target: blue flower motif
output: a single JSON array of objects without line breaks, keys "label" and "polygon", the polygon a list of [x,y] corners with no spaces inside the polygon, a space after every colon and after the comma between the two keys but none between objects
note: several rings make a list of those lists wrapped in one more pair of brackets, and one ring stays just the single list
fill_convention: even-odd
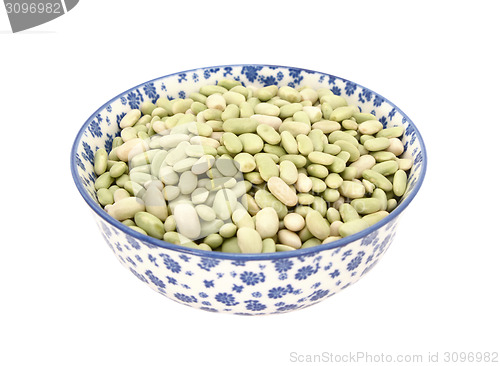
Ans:
[{"label": "blue flower motif", "polygon": [[283,259],[279,259],[271,261],[274,263],[276,271],[280,273],[286,272],[292,268],[293,264],[293,263],[291,260],[284,258]]},{"label": "blue flower motif", "polygon": [[268,297],[273,299],[277,299],[282,297],[289,293],[291,293],[293,292],[293,288],[289,283],[286,288],[284,287],[277,287],[271,288],[268,292]]},{"label": "blue flower motif", "polygon": [[213,258],[202,258],[199,264],[197,265],[202,269],[208,271],[212,270],[210,269],[216,267],[220,262],[221,261]]},{"label": "blue flower motif", "polygon": [[335,76],[331,76],[331,74],[328,78],[328,84],[332,85],[336,85],[335,82],[336,81],[336,77]]},{"label": "blue flower motif", "polygon": [[178,83],[181,83],[183,81],[187,81],[187,77],[186,73],[182,73],[178,74]]},{"label": "blue flower motif", "polygon": [[277,81],[281,81],[282,80],[284,76],[283,72],[279,71],[276,76],[277,80]]},{"label": "blue flower motif", "polygon": [[126,239],[129,244],[135,249],[137,250],[141,249],[139,242],[129,235],[126,235]]},{"label": "blue flower motif", "polygon": [[295,275],[295,279],[299,280],[303,280],[315,273],[315,271],[313,267],[309,265],[306,266],[302,267],[301,267],[297,272]]},{"label": "blue flower motif", "polygon": [[169,284],[176,285],[177,285],[177,280],[175,278],[168,276],[166,276],[166,278]]},{"label": "blue flower motif", "polygon": [[331,90],[333,93],[334,94],[339,96],[341,95],[341,91],[340,87],[336,86],[335,86],[331,88]]},{"label": "blue flower motif", "polygon": [[121,97],[120,100],[120,101],[122,105],[126,105],[127,103],[127,99],[125,97]]},{"label": "blue flower motif", "polygon": [[112,105],[108,105],[106,108],[106,110],[108,113],[112,112]]},{"label": "blue flower motif", "polygon": [[144,100],[142,95],[137,89],[136,92],[131,92],[128,94],[127,95],[128,105],[129,103],[130,108],[135,109],[139,109],[139,108],[141,104]]},{"label": "blue flower motif", "polygon": [[101,225],[100,225],[104,235],[108,238],[110,238],[112,234],[111,231],[107,225],[103,222],[101,222]]},{"label": "blue flower motif", "polygon": [[197,301],[196,297],[180,293],[175,293],[174,296],[181,301],[187,303],[196,303]]},{"label": "blue flower motif", "polygon": [[158,267],[158,263],[157,265],[156,260],[158,259],[150,254],[148,254],[148,258],[151,263],[152,263],[157,267]]},{"label": "blue flower motif", "polygon": [[159,278],[155,276],[154,275],[151,270],[147,270],[145,273],[151,281],[153,283],[158,287],[161,288],[165,288],[165,284]]},{"label": "blue flower motif", "polygon": [[377,107],[380,107],[383,102],[385,101],[381,96],[377,95],[376,94],[373,102],[373,105]]},{"label": "blue flower motif", "polygon": [[301,74],[302,70],[301,69],[291,68],[289,70],[289,76],[292,77],[295,84],[299,84],[303,79],[303,77]]},{"label": "blue flower motif", "polygon": [[186,94],[185,91],[181,91],[183,90],[179,91],[178,96],[179,94],[179,98],[184,99],[186,98]]},{"label": "blue flower motif", "polygon": [[186,262],[190,262],[189,261],[191,258],[184,254],[180,254],[182,255],[179,255],[179,258],[184,261]]},{"label": "blue flower motif", "polygon": [[265,276],[262,272],[258,274],[253,272],[249,272],[245,271],[240,276],[240,280],[241,278],[242,282],[250,286],[253,286],[260,282],[264,282],[265,280]]},{"label": "blue flower motif", "polygon": [[127,257],[127,261],[133,265],[135,267],[136,267],[136,263],[129,257]]},{"label": "blue flower motif", "polygon": [[141,274],[140,274],[133,269],[134,268],[129,268],[130,271],[139,279],[143,282],[146,283],[148,283],[147,279]]},{"label": "blue flower motif", "polygon": [[208,288],[214,287],[214,281],[212,280],[208,281],[210,280],[204,280],[203,283],[204,281],[204,285],[207,289]]},{"label": "blue flower motif", "polygon": [[226,77],[229,75],[232,75],[232,67],[228,67],[230,66],[226,67],[225,66],[223,76]]},{"label": "blue flower motif", "polygon": [[259,75],[258,74],[258,70],[259,72],[262,68],[262,66],[244,66],[242,69],[241,73],[245,75],[247,79],[251,82],[255,81]]},{"label": "blue flower motif", "polygon": [[419,151],[419,152],[416,156],[414,160],[414,165],[419,165],[422,161],[423,160],[422,151]]},{"label": "blue flower motif", "polygon": [[265,77],[263,76],[259,76],[259,82],[265,86],[273,85],[277,85],[278,82],[274,76],[269,76]]},{"label": "blue flower motif", "polygon": [[356,257],[355,257],[348,263],[347,268],[349,271],[353,271],[355,269],[360,265],[365,254],[365,252],[361,251],[359,252],[358,253]]},{"label": "blue flower motif", "polygon": [[233,284],[232,291],[239,293],[241,293],[244,287],[242,286],[238,286],[240,285]]},{"label": "blue flower motif", "polygon": [[252,311],[261,311],[267,308],[267,306],[263,304],[256,300],[247,300],[245,301],[246,305],[246,309]]},{"label": "blue flower motif", "polygon": [[286,272],[282,273],[281,273],[278,278],[280,280],[285,280],[289,277],[288,276]]},{"label": "blue flower motif", "polygon": [[246,262],[242,260],[234,260],[236,261],[232,261],[231,264],[235,266],[245,266],[246,264]]},{"label": "blue flower motif", "polygon": [[213,308],[207,307],[200,307],[201,310],[204,310],[210,312],[217,312],[219,311]]},{"label": "blue flower motif", "polygon": [[278,311],[288,311],[293,310],[298,308],[298,305],[296,304],[287,304],[289,305],[285,305],[276,309]]},{"label": "blue flower motif", "polygon": [[199,296],[202,298],[206,298],[210,296],[204,292],[199,292]]},{"label": "blue flower motif", "polygon": [[320,290],[322,289],[315,291],[314,293],[310,295],[310,301],[315,301],[320,299],[328,295],[329,291],[330,290]]},{"label": "blue flower motif", "polygon": [[156,102],[159,97],[159,96],[157,93],[154,83],[147,83],[143,88],[145,95],[151,99],[152,103],[156,103]]},{"label": "blue flower motif", "polygon": [[352,250],[349,250],[345,251],[342,255],[342,259],[340,260],[344,261],[347,257],[352,255]]},{"label": "blue flower motif", "polygon": [[377,237],[378,233],[378,230],[369,234],[362,239],[361,246],[365,246],[372,245],[372,246],[378,241]]},{"label": "blue flower motif", "polygon": [[77,166],[78,166],[82,169],[84,170],[85,168],[85,166],[81,160],[78,154],[76,154],[75,161],[76,159]]},{"label": "blue flower motif", "polygon": [[387,127],[387,120],[385,116],[382,116],[379,120],[382,124],[384,129],[385,128]]},{"label": "blue flower motif", "polygon": [[333,272],[329,273],[330,277],[333,279],[339,276],[340,274],[339,270],[337,269],[336,268]]},{"label": "blue flower motif", "polygon": [[195,83],[196,82],[199,80],[199,77],[197,73],[193,73],[192,75],[192,79]]},{"label": "blue flower motif", "polygon": [[88,129],[92,136],[95,137],[101,137],[102,135],[102,133],[100,125],[98,121],[94,120],[89,124],[89,128]]},{"label": "blue flower motif", "polygon": [[217,301],[227,306],[234,306],[240,303],[238,301],[237,303],[235,297],[231,294],[229,294],[224,292],[222,293],[218,293],[215,297],[216,301]]},{"label": "blue flower motif", "polygon": [[112,147],[112,142],[114,137],[108,133],[106,134],[107,138],[104,144],[104,147],[107,152],[111,151]]},{"label": "blue flower motif", "polygon": [[84,159],[85,160],[93,164],[94,158],[94,154],[90,146],[84,141],[83,140],[82,145],[84,149],[84,153],[82,155]]},{"label": "blue flower motif", "polygon": [[396,109],[394,106],[390,112],[389,112],[388,116],[391,121],[393,117],[394,117],[396,113]]},{"label": "blue flower motif", "polygon": [[310,287],[314,289],[317,288],[321,285],[321,282],[317,282]]},{"label": "blue flower motif", "polygon": [[261,293],[257,291],[258,292],[253,292],[251,295],[256,298],[258,298],[262,297],[262,294]]},{"label": "blue flower motif", "polygon": [[167,269],[168,269],[174,273],[178,273],[181,271],[181,267],[178,262],[174,261],[169,255],[165,254],[160,254],[160,258],[161,256],[163,259],[163,261]]},{"label": "blue flower motif", "polygon": [[357,89],[357,85],[355,83],[348,81],[346,81],[345,90],[346,94],[349,96],[353,94],[354,94],[355,90]]}]

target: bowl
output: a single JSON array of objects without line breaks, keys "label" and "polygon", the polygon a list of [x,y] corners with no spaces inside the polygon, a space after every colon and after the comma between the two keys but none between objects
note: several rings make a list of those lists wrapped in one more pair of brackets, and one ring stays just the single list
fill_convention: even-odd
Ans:
[{"label": "bowl", "polygon": [[[247,315],[278,314],[308,307],[328,298],[356,282],[376,265],[393,241],[400,216],[417,194],[425,176],[427,158],[423,140],[415,125],[400,109],[384,97],[363,86],[337,76],[295,67],[248,64],[197,68],[168,75],[138,85],[116,96],[96,110],[83,125],[76,137],[71,153],[71,170],[76,187],[91,210],[104,239],[119,261],[136,277],[157,292],[178,303],[207,311]],[[214,84],[223,78],[234,78],[247,86],[288,85],[295,88],[306,85],[315,88],[328,88],[365,112],[374,114],[385,127],[404,126],[405,132],[402,138],[405,149],[403,157],[412,159],[413,165],[408,176],[408,187],[398,206],[386,217],[371,227],[340,240],[305,249],[265,254],[237,254],[204,251],[180,246],[138,233],[108,215],[98,202],[93,183],[96,177],[93,168],[94,153],[103,146],[110,152],[113,139],[119,131],[119,122],[128,111],[138,108],[145,100],[154,102],[160,97],[183,98],[206,84]]]}]

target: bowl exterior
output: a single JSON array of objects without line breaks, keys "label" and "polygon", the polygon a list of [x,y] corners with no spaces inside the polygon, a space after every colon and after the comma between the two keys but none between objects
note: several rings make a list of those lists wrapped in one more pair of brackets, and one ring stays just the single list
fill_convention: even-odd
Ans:
[{"label": "bowl exterior", "polygon": [[[72,149],[71,166],[74,180],[82,196],[90,206],[106,241],[121,263],[137,277],[158,292],[178,302],[205,310],[244,314],[264,314],[285,312],[309,306],[334,294],[358,280],[374,266],[392,242],[399,216],[418,191],[425,174],[426,162],[425,147],[418,131],[406,115],[387,99],[360,85],[335,76],[303,69],[280,66],[258,65],[232,65],[196,69],[170,75],[141,84],[117,96],[98,109],[87,121],[79,132]],[[206,84],[214,84],[225,77],[241,81],[243,85],[260,87],[273,84],[295,87],[327,88],[359,107],[360,111],[374,114],[385,127],[405,126],[403,140],[405,151],[403,157],[413,159],[413,166],[409,174],[408,187],[399,206],[386,218],[372,227],[351,237],[317,247],[303,250],[252,256],[200,251],[184,248],[136,233],[106,214],[99,205],[93,183],[96,178],[93,168],[94,155],[98,148],[105,147],[109,153],[114,138],[119,135],[119,122],[128,111],[138,108],[145,101],[155,102],[159,97],[184,98]]]},{"label": "bowl exterior", "polygon": [[399,216],[372,233],[345,246],[288,257],[260,260],[256,260],[212,258],[190,252],[176,251],[156,246],[127,234],[95,215],[97,222],[105,240],[120,262],[139,279],[156,291],[177,302],[208,311],[233,313],[244,315],[260,315],[287,312],[312,305],[333,295],[357,281],[374,267],[393,241]]}]

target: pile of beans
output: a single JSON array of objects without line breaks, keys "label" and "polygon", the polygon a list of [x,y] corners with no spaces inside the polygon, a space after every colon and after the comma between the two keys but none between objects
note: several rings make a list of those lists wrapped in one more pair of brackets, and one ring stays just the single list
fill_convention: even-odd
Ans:
[{"label": "pile of beans", "polygon": [[108,214],[136,231],[171,243],[194,248],[234,253],[265,253],[313,247],[340,239],[365,229],[387,216],[397,205],[407,186],[407,172],[412,166],[411,159],[398,158],[405,151],[400,137],[405,133],[402,127],[385,128],[372,114],[364,113],[328,89],[294,88],[287,86],[245,87],[238,81],[225,79],[214,85],[205,85],[184,99],[159,98],[156,103],[144,102],[139,109],[130,110],[120,121],[120,135],[114,139],[110,153],[101,148],[96,152],[94,164],[97,198]]}]

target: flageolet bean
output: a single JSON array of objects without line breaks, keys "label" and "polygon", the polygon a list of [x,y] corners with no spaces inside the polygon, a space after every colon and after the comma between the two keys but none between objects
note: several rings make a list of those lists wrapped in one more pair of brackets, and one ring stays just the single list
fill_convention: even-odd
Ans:
[{"label": "flageolet bean", "polygon": [[262,239],[258,232],[254,229],[246,227],[243,227],[237,230],[237,244],[239,248],[242,253],[261,253],[263,248]]},{"label": "flageolet bean", "polygon": [[255,224],[255,228],[261,237],[262,239],[269,238],[273,237],[278,232],[279,226],[279,218],[277,213],[274,208],[270,207],[263,207],[255,216],[256,219]]},{"label": "flageolet bean", "polygon": [[405,171],[403,170],[397,170],[394,175],[393,184],[393,191],[395,195],[399,197],[403,196],[406,190],[407,182],[407,176]]},{"label": "flageolet bean", "polygon": [[330,230],[330,226],[326,219],[317,211],[312,210],[307,213],[305,218],[306,226],[307,228],[313,236],[321,240],[323,240],[329,236]]},{"label": "flageolet bean", "polygon": [[216,85],[206,85],[186,98],[169,99],[161,96],[156,103],[144,102],[140,107],[127,113],[120,122],[120,137],[113,139],[111,151],[97,150],[94,157],[95,183],[97,199],[109,214],[138,232],[190,248],[236,253],[268,253],[314,247],[356,233],[386,217],[395,207],[406,190],[408,170],[412,168],[412,159],[402,158],[404,128],[400,126],[385,128],[375,115],[364,113],[327,88],[314,89],[307,87],[295,89],[288,86],[244,87],[239,81],[224,79]]}]

